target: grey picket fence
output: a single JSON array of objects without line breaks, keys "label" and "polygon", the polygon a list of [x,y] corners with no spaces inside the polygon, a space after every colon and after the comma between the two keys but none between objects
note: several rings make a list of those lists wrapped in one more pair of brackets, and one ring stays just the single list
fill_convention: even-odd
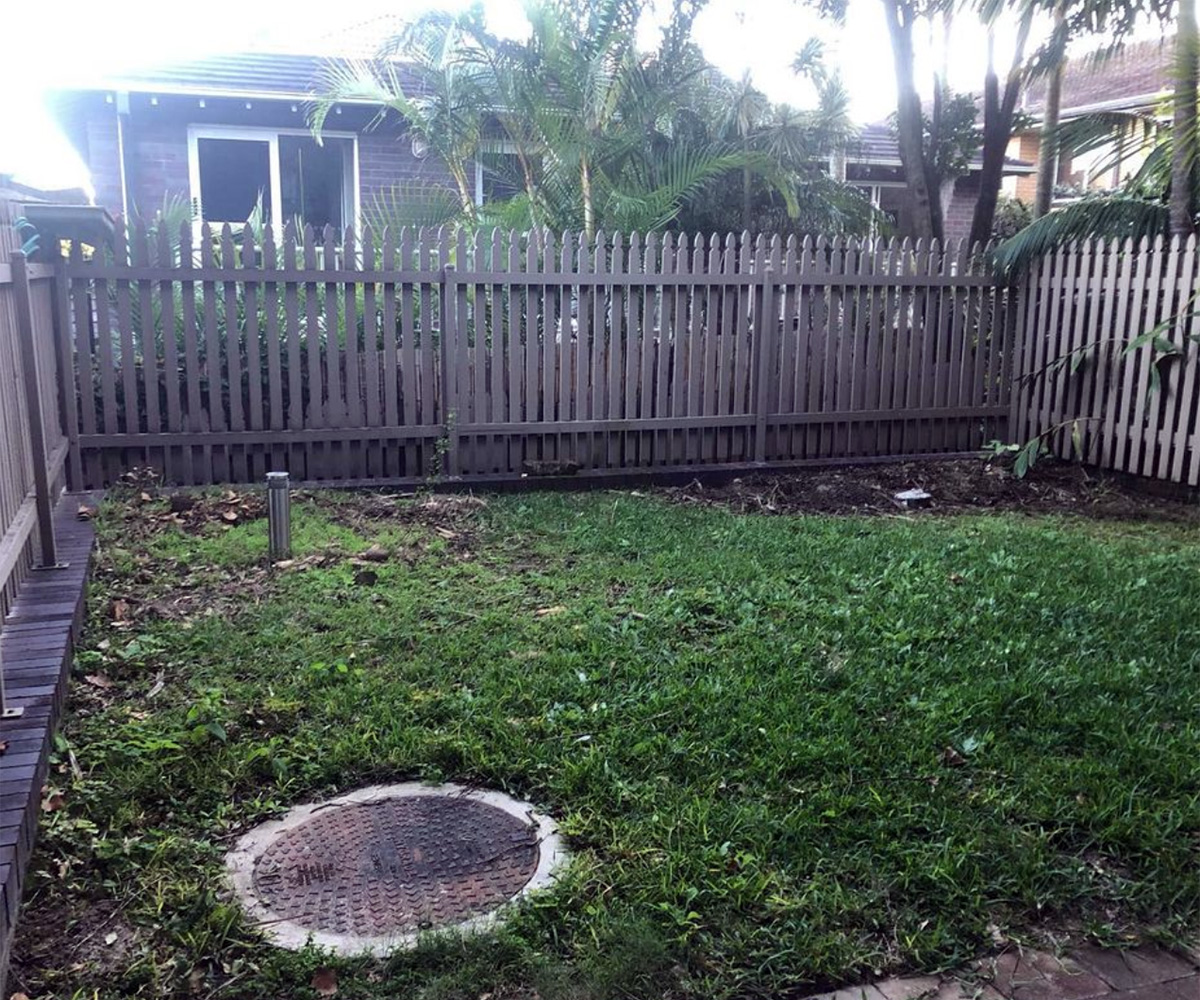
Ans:
[{"label": "grey picket fence", "polygon": [[72,428],[71,480],[89,488],[107,485],[132,466],[154,467],[172,484],[258,481],[268,469],[288,470],[297,481],[417,482],[439,477],[477,481],[559,474],[590,476],[970,452],[1006,434],[1011,411],[1005,362],[1011,354],[1015,291],[996,284],[978,255],[961,244],[925,246],[896,242],[662,235],[585,237],[494,232],[477,238],[425,230],[382,234],[284,229],[280,235],[184,230],[179,234],[132,232],[87,260],[77,247],[61,269],[74,344],[78,425]]}]

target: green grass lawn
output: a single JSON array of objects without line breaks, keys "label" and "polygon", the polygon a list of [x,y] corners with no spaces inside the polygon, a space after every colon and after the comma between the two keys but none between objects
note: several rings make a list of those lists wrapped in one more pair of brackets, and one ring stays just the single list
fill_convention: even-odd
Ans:
[{"label": "green grass lawn", "polygon": [[[297,556],[327,555],[301,570],[265,575],[266,522],[212,523],[196,535],[161,520],[166,503],[113,502],[103,512],[90,618],[55,771],[26,907],[16,985],[35,996],[311,997],[313,970],[331,965],[342,997],[579,999],[799,995],[806,985],[853,981],[886,970],[942,968],[1040,928],[1068,928],[1112,943],[1145,933],[1169,941],[1193,934],[1200,919],[1200,530],[1015,516],[846,519],[749,516],[612,492],[498,497],[481,506],[418,507],[332,494],[309,498],[296,509]],[[240,832],[292,805],[366,784],[415,778],[495,786],[536,802],[557,817],[576,857],[567,877],[494,937],[435,943],[382,964],[265,947],[226,900],[222,856]],[[374,586],[356,586],[349,556],[375,543],[391,550]]]}]

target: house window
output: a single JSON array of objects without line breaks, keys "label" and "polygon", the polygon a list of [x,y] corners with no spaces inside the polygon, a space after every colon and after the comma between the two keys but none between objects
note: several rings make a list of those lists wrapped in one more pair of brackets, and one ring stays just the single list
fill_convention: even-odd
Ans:
[{"label": "house window", "polygon": [[326,135],[320,145],[307,133],[297,130],[268,131],[257,129],[195,127],[189,130],[189,166],[192,198],[198,223],[244,223],[261,203],[264,220],[277,224],[295,220],[319,228],[329,225],[337,229],[354,224],[357,215],[356,144],[353,135]]},{"label": "house window", "polygon": [[476,160],[475,179],[475,200],[477,205],[506,200],[523,192],[525,187],[523,174],[516,144],[506,141],[491,141],[484,143]]},{"label": "house window", "polygon": [[204,137],[197,140],[197,166],[199,178],[199,201],[204,219],[210,222],[243,222],[249,217],[261,200],[264,215],[269,218],[273,208],[270,159],[270,144],[266,142]]}]

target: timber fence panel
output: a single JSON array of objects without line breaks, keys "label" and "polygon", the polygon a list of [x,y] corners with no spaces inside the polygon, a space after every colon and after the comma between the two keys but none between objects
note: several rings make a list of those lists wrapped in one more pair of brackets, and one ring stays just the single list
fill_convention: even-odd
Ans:
[{"label": "timber fence panel", "polygon": [[[1197,264],[1194,244],[1091,244],[1059,249],[1011,287],[992,278],[985,249],[957,244],[666,234],[451,233],[447,231],[313,232],[191,229],[175,234],[139,230],[87,259],[76,247],[41,286],[34,280],[34,311],[67,324],[54,350],[74,367],[43,403],[45,415],[69,414],[65,431],[81,488],[104,487],[135,465],[151,464],[170,484],[258,481],[268,468],[286,468],[297,481],[361,482],[656,470],[964,453],[994,438],[1020,440],[1043,433],[1051,450],[1068,457],[1079,440],[1086,457],[1112,468],[1194,483],[1198,376],[1191,344]],[[1156,326],[1180,351],[1165,358],[1161,342],[1126,351],[1127,344]]]}]

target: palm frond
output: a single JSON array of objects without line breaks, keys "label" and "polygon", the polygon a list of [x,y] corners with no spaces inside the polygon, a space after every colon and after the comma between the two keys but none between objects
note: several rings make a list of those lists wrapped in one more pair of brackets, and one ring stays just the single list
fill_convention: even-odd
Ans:
[{"label": "palm frond", "polygon": [[371,193],[362,207],[363,220],[377,232],[387,229],[397,231],[405,227],[436,227],[463,221],[462,207],[455,193],[443,185],[422,181],[407,181]]},{"label": "palm frond", "polygon": [[994,264],[999,274],[1011,278],[1024,271],[1039,258],[1073,242],[1100,239],[1139,239],[1169,234],[1168,208],[1163,202],[1121,194],[1088,197],[1045,215],[1000,244],[994,251]]}]

